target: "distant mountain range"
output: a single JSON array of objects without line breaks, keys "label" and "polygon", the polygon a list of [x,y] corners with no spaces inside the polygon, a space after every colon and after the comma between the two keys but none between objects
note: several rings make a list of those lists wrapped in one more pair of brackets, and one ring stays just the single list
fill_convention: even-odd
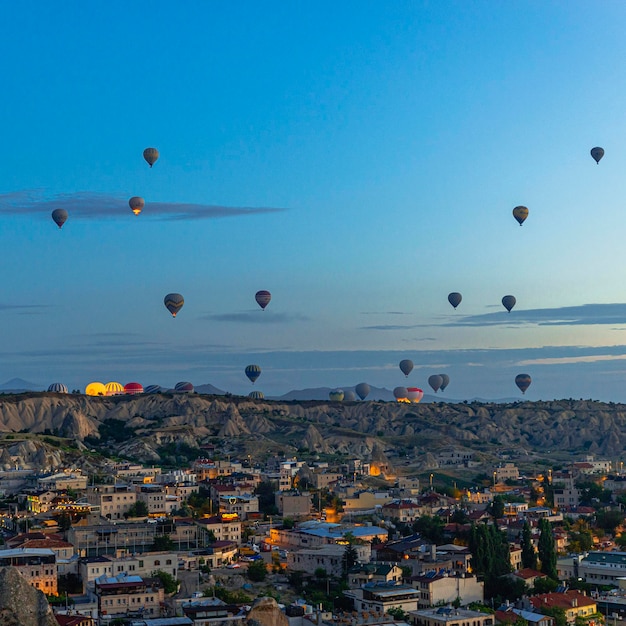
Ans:
[{"label": "distant mountain range", "polygon": [[41,391],[45,389],[42,385],[19,378],[14,378],[0,385],[0,393],[22,393],[28,391]]}]

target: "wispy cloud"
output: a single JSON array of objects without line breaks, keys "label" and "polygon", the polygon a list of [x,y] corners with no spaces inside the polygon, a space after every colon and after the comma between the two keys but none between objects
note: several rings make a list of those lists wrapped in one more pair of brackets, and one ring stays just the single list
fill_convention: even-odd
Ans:
[{"label": "wispy cloud", "polygon": [[359,327],[359,330],[372,330],[389,331],[402,330],[413,329],[418,328],[423,326],[418,324],[412,325],[388,324],[381,324],[379,325],[375,325]]},{"label": "wispy cloud", "polygon": [[260,310],[259,311],[239,312],[220,314],[208,314],[200,317],[203,319],[226,323],[279,324],[293,322],[305,321],[310,318],[301,314],[276,313],[270,314]]},{"label": "wispy cloud", "polygon": [[[27,190],[0,194],[0,214],[22,215],[29,213],[50,213],[57,208],[67,209],[71,219],[81,219],[97,217],[113,218],[126,217],[130,214],[128,199],[118,195],[81,192],[51,196],[39,190]],[[187,220],[210,219],[282,212],[289,209],[273,207],[235,207],[218,205],[174,202],[162,202],[146,200],[146,205],[141,215],[154,216],[164,220]]]},{"label": "wispy cloud", "polygon": [[504,309],[500,312],[468,316],[445,322],[444,326],[452,327],[457,326],[488,326],[492,325],[517,326],[532,324],[542,326],[598,325],[626,324],[626,303],[612,303],[608,304],[587,304],[574,306],[540,309],[514,310],[508,314]]},{"label": "wispy cloud", "polygon": [[30,304],[12,304],[0,303],[0,311],[14,311],[22,315],[36,315],[44,313],[46,309],[51,308],[50,305]]}]

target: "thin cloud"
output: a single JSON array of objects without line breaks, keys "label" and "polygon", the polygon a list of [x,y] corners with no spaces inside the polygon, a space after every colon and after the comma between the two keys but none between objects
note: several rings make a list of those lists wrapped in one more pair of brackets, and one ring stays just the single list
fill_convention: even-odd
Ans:
[{"label": "thin cloud", "polygon": [[47,309],[51,308],[51,305],[28,304],[12,304],[0,303],[0,311],[15,311],[20,314],[25,315],[34,315],[41,314]]},{"label": "thin cloud", "polygon": [[[78,192],[47,197],[43,192],[35,190],[27,190],[0,194],[0,214],[22,215],[29,213],[50,213],[57,208],[67,209],[71,219],[83,219],[97,217],[113,218],[129,216],[128,198],[109,194],[100,194],[89,192]],[[153,216],[163,220],[190,220],[209,219],[283,212],[289,209],[272,207],[234,207],[206,204],[166,202],[152,202],[147,200],[142,215]]]},{"label": "thin cloud", "polygon": [[541,309],[514,310],[510,314],[503,310],[499,312],[468,316],[442,324],[447,327],[470,326],[490,326],[497,325],[513,327],[531,324],[541,326],[609,325],[620,324],[626,324],[626,303],[612,303],[610,304],[589,304],[573,306]]},{"label": "thin cloud", "polygon": [[309,318],[300,314],[289,314],[285,313],[269,314],[262,311],[255,311],[253,312],[246,312],[219,314],[211,314],[203,316],[200,318],[212,321],[228,323],[242,323],[265,324],[273,324],[295,322],[308,320]]}]

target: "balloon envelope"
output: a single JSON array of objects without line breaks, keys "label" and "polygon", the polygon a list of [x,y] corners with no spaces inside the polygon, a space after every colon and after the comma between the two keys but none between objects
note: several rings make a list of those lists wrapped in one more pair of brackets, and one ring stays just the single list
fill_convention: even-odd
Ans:
[{"label": "balloon envelope", "polygon": [[59,228],[62,228],[63,224],[67,221],[68,217],[68,212],[64,209],[54,209],[51,215],[53,220]]},{"label": "balloon envelope", "polygon": [[263,392],[255,390],[255,391],[250,392],[248,395],[249,398],[254,399],[264,399],[264,395]]},{"label": "balloon envelope", "polygon": [[245,368],[245,374],[253,384],[259,377],[261,373],[261,368],[257,365],[253,364],[249,365]]},{"label": "balloon envelope", "polygon": [[442,379],[442,383],[439,389],[443,392],[448,385],[450,381],[449,375],[445,374],[439,374]]},{"label": "balloon envelope", "polygon": [[406,398],[411,402],[414,403],[419,403],[423,397],[423,390],[418,388],[413,387],[410,387],[406,389],[407,392]]},{"label": "balloon envelope", "polygon": [[408,391],[406,387],[395,387],[393,391],[394,396],[397,400],[406,399],[408,394]]},{"label": "balloon envelope", "polygon": [[435,392],[436,393],[441,386],[443,382],[442,376],[438,375],[431,375],[428,380],[428,382],[431,387]]},{"label": "balloon envelope", "polygon": [[183,381],[176,383],[175,388],[174,388],[176,392],[185,393],[193,393],[194,391],[194,387],[192,383],[184,381]]},{"label": "balloon envelope", "polygon": [[408,359],[405,359],[400,361],[399,366],[403,374],[404,373],[408,378],[408,376],[413,369],[414,365],[412,361]]},{"label": "balloon envelope", "polygon": [[355,391],[361,400],[363,400],[368,396],[370,392],[370,388],[369,384],[362,382],[364,383],[360,383],[355,387]]},{"label": "balloon envelope", "polygon": [[456,309],[459,304],[460,304],[462,300],[462,295],[457,292],[453,292],[448,295],[448,300],[451,305]]},{"label": "balloon envelope", "polygon": [[155,148],[150,147],[143,150],[143,156],[144,158],[152,169],[153,164],[158,160],[159,156],[159,151]]},{"label": "balloon envelope", "polygon": [[604,149],[600,147],[593,147],[590,152],[592,157],[593,157],[597,164],[598,164],[604,155]]},{"label": "balloon envelope", "polygon": [[184,299],[182,295],[177,293],[170,293],[165,296],[164,301],[165,306],[169,310],[174,318],[180,310],[184,304]]},{"label": "balloon envelope", "polygon": [[507,310],[509,313],[515,305],[516,303],[516,298],[511,295],[507,295],[502,298],[502,303],[503,305]]},{"label": "balloon envelope", "polygon": [[339,402],[343,401],[344,397],[344,391],[341,389],[334,389],[329,392],[329,399],[333,402]]},{"label": "balloon envelope", "polygon": [[110,396],[124,394],[124,387],[118,382],[110,382],[105,385],[105,395]]},{"label": "balloon envelope", "polygon": [[160,385],[152,384],[154,385],[149,385],[144,389],[144,393],[149,394],[154,394],[159,393],[163,390],[162,389]]},{"label": "balloon envelope", "polygon": [[62,383],[54,383],[48,386],[48,392],[63,393],[67,394],[68,393],[68,389],[66,385]]},{"label": "balloon envelope", "polygon": [[105,385],[100,382],[92,382],[87,385],[85,390],[85,394],[89,396],[102,396],[106,395]]},{"label": "balloon envelope", "polygon": [[145,201],[142,197],[138,197],[134,196],[136,197],[131,197],[129,201],[129,205],[133,213],[136,215],[140,214],[145,205]]},{"label": "balloon envelope", "polygon": [[518,221],[519,225],[521,226],[528,216],[529,212],[528,208],[520,205],[513,209],[513,214],[514,218]]},{"label": "balloon envelope", "polygon": [[136,382],[128,382],[124,387],[124,393],[130,395],[143,394],[144,390],[142,385]]},{"label": "balloon envelope", "polygon": [[264,310],[270,302],[271,298],[271,293],[266,290],[261,290],[256,292],[255,299],[258,305]]},{"label": "balloon envelope", "polygon": [[515,378],[515,383],[522,392],[523,394],[527,390],[530,385],[532,381],[531,377],[527,374],[518,374]]},{"label": "balloon envelope", "polygon": [[344,396],[343,401],[346,402],[355,402],[356,400],[356,395],[354,391],[349,389],[350,390],[344,390]]}]

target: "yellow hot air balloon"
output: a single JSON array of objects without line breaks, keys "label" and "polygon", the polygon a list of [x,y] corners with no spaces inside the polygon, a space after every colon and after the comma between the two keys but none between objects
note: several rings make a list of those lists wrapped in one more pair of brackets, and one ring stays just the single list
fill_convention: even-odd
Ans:
[{"label": "yellow hot air balloon", "polygon": [[105,395],[110,396],[115,395],[124,394],[124,387],[121,383],[117,382],[110,382],[105,385]]},{"label": "yellow hot air balloon", "polygon": [[106,395],[106,391],[104,383],[99,382],[91,382],[86,386],[85,390],[85,394],[89,396],[102,396]]}]

